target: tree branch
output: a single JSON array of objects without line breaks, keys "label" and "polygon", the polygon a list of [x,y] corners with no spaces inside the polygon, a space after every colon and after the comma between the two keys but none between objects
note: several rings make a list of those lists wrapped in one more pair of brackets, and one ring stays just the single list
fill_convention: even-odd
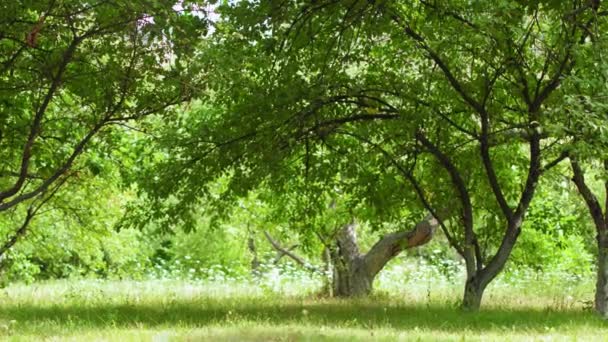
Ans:
[{"label": "tree branch", "polygon": [[40,132],[42,120],[52,99],[59,87],[64,73],[75,52],[77,47],[82,40],[74,39],[64,53],[61,62],[48,90],[34,116],[29,135],[24,146],[21,159],[20,175],[12,187],[4,191],[0,191],[0,204],[4,200],[16,194],[21,188],[27,178],[32,149],[35,141]]},{"label": "tree branch", "polygon": [[99,123],[88,132],[74,148],[71,154],[61,167],[56,170],[54,174],[41,183],[36,189],[22,194],[7,202],[0,203],[0,212],[5,211],[26,200],[33,198],[47,190],[53,183],[68,171],[76,159],[84,150],[88,143],[99,130],[103,127],[103,123]]},{"label": "tree branch", "polygon": [[558,157],[553,160],[542,167],[541,172],[542,173],[549,171],[549,170],[558,165],[564,160],[568,158],[569,156],[569,152],[567,151],[563,151]]},{"label": "tree branch", "polygon": [[301,257],[292,252],[290,249],[285,248],[277,241],[272,237],[268,231],[264,231],[265,236],[274,249],[287,256],[297,263],[299,265],[309,270],[315,272],[319,270],[314,266]]},{"label": "tree branch", "polygon": [[372,276],[378,273],[386,264],[389,261],[403,250],[423,245],[431,240],[439,224],[439,220],[432,215],[430,213],[410,231],[403,231],[387,234],[374,244],[370,250],[363,257],[368,270]]},{"label": "tree branch", "polygon": [[27,233],[27,230],[31,222],[38,213],[41,208],[52,198],[67,180],[67,178],[65,178],[57,184],[51,192],[49,196],[40,201],[40,203],[36,206],[30,206],[26,212],[26,216],[22,224],[8,240],[0,248],[0,259],[8,250],[14,246],[19,239]]},{"label": "tree branch", "polygon": [[22,224],[15,232],[0,248],[0,257],[4,255],[10,248],[12,248],[19,239],[21,237],[26,234],[28,227],[35,215],[35,212],[31,206],[27,211],[26,216]]},{"label": "tree branch", "polygon": [[600,203],[597,197],[589,187],[586,182],[584,172],[575,157],[570,157],[570,160],[573,173],[573,177],[572,179],[590,211],[591,215],[596,227],[604,227],[605,224],[604,219],[604,214]]},{"label": "tree branch", "polygon": [[407,170],[389,153],[379,145],[366,138],[351,132],[338,132],[344,135],[350,136],[371,146],[381,152],[389,161],[404,177],[412,185],[424,208],[434,217],[438,219],[439,225],[444,233],[450,244],[460,255],[464,257],[464,253],[462,249],[455,239],[454,239],[445,225],[443,217],[447,217],[450,215],[440,215],[431,205],[427,199],[422,188],[413,175]]},{"label": "tree branch", "polygon": [[391,17],[396,24],[403,28],[406,35],[413,39],[420,48],[424,50],[435,64],[440,68],[452,87],[461,97],[461,98],[479,114],[480,114],[486,111],[482,104],[475,100],[465,89],[461,82],[456,77],[446,62],[427,44],[425,39],[413,29],[410,25],[403,23],[401,18],[396,14],[392,14]]},{"label": "tree branch", "polygon": [[451,181],[457,192],[461,203],[461,207],[462,211],[461,216],[464,227],[465,243],[463,250],[463,255],[465,259],[467,268],[467,274],[470,275],[474,274],[479,261],[476,262],[476,255],[474,252],[474,244],[476,237],[473,228],[473,211],[470,197],[466,185],[457,168],[447,156],[435,145],[426,137],[422,131],[417,131],[416,136],[417,140],[435,157],[450,176]]},{"label": "tree branch", "polygon": [[480,138],[480,152],[483,165],[492,191],[503,213],[508,220],[510,220],[513,214],[512,210],[508,204],[500,186],[490,155],[490,145],[489,140],[490,130],[488,113],[481,114],[481,126],[482,126]]}]

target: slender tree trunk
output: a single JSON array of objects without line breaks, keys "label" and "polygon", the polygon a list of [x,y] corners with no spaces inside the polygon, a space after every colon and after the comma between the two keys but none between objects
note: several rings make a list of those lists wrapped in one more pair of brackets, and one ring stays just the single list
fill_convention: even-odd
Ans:
[{"label": "slender tree trunk", "polygon": [[[605,208],[602,207],[597,197],[588,186],[586,182],[584,172],[574,157],[570,157],[573,174],[572,179],[588,207],[591,216],[595,224],[597,235],[598,252],[597,259],[597,272],[595,302],[595,309],[603,317],[608,318],[608,182],[605,183],[606,199]],[[604,168],[608,171],[608,161],[604,161]]]},{"label": "slender tree trunk", "polygon": [[488,285],[503,269],[511,254],[520,233],[523,218],[516,218],[510,222],[506,233],[498,250],[492,259],[489,260],[488,264],[484,266],[477,257],[472,256],[470,253],[465,254],[465,260],[467,264],[467,279],[463,296],[462,304],[462,308],[467,311],[478,311],[480,307],[484,292]]},{"label": "slender tree trunk", "polygon": [[254,237],[252,233],[248,238],[248,245],[249,253],[250,251],[252,257],[251,264],[251,273],[254,277],[258,277],[260,274],[260,269],[261,264],[258,258],[257,250]]},{"label": "slender tree trunk", "polygon": [[599,230],[597,239],[598,239],[597,273],[596,291],[595,298],[595,308],[598,313],[605,318],[608,318],[608,233],[604,230]]},{"label": "slender tree trunk", "polygon": [[334,262],[333,264],[332,259],[332,253],[329,247],[325,247],[323,250],[322,258],[324,265],[324,283],[322,291],[322,294],[328,297],[334,297],[334,287],[332,283]]}]

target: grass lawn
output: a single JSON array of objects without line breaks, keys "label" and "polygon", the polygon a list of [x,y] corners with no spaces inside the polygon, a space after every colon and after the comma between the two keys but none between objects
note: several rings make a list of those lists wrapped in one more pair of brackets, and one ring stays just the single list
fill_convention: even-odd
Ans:
[{"label": "grass lawn", "polygon": [[310,295],[296,296],[264,291],[252,285],[209,284],[172,281],[150,281],[144,282],[122,281],[58,281],[27,286],[16,285],[0,290],[0,340],[149,341],[195,340],[264,341],[372,340],[487,341],[562,341],[608,341],[608,322],[600,319],[583,307],[587,304],[578,301],[566,302],[544,292],[522,294],[514,291],[489,292],[482,309],[480,313],[464,313],[457,308],[456,303],[460,293],[457,288],[433,296],[415,289],[408,294],[377,295],[365,300],[340,300],[320,299]]}]

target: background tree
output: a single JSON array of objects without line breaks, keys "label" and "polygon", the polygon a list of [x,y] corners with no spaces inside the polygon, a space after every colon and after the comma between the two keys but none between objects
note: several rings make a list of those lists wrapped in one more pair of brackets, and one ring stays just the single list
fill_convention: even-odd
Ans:
[{"label": "background tree", "polygon": [[[565,148],[568,154],[573,175],[572,179],[588,209],[595,227],[597,248],[597,277],[595,297],[595,310],[604,317],[608,316],[608,185],[607,177],[608,167],[606,124],[607,112],[605,100],[608,95],[606,87],[608,79],[608,66],[602,52],[606,49],[605,21],[598,21],[590,28],[589,37],[591,44],[578,50],[576,55],[577,69],[572,79],[567,84],[569,91],[568,101],[564,105],[562,110],[569,116],[567,121],[556,123],[563,140],[571,143]],[[596,179],[590,179],[589,175]]]},{"label": "background tree", "polygon": [[127,3],[48,0],[4,2],[0,7],[0,92],[0,213],[8,222],[21,221],[0,243],[0,256],[8,250],[27,232],[28,226],[41,209],[70,177],[78,177],[80,168],[87,168],[94,173],[100,171],[94,160],[78,160],[87,149],[97,150],[97,158],[104,159],[113,143],[130,121],[152,114],[169,112],[172,107],[191,98],[200,83],[200,71],[195,58],[196,47],[201,43],[206,27],[202,14],[188,1],[184,1],[178,11],[173,1],[132,1]]}]

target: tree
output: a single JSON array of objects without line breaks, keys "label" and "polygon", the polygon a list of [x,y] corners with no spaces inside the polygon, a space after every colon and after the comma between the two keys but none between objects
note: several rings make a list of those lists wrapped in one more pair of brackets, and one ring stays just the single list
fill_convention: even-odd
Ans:
[{"label": "tree", "polygon": [[[585,177],[585,172],[581,166],[577,158],[574,156],[570,159],[573,173],[573,180],[588,208],[596,229],[597,235],[597,276],[595,296],[595,310],[604,317],[608,317],[608,221],[606,213],[608,213],[608,202],[602,206],[598,197],[590,187]],[[608,163],[605,163],[604,170],[608,170]],[[608,191],[608,183],[605,182],[605,187]]]},{"label": "tree", "polygon": [[[425,244],[431,240],[439,226],[438,221],[431,214],[412,225],[412,219],[394,221],[388,231],[378,226],[374,229],[383,233],[371,246],[367,252],[362,252],[357,232],[361,223],[369,225],[379,225],[381,221],[365,214],[362,207],[349,200],[343,195],[334,195],[327,209],[315,211],[314,216],[306,218],[310,213],[302,215],[296,212],[308,209],[300,203],[295,203],[290,208],[287,196],[282,196],[280,201],[272,202],[283,220],[288,220],[288,231],[295,231],[299,233],[307,245],[306,236],[314,235],[321,246],[321,250],[317,253],[325,263],[325,272],[329,279],[327,289],[328,294],[337,297],[359,297],[368,295],[372,292],[374,279],[387,263],[406,249],[414,248]],[[300,265],[310,270],[320,271],[305,259],[284,246],[266,231],[263,232],[271,245],[280,253],[286,255]],[[395,226],[414,226],[410,229],[396,229]],[[355,222],[356,218],[368,220],[364,222]],[[321,193],[316,196],[324,197]],[[384,224],[388,223],[384,217]]]},{"label": "tree", "polygon": [[[171,188],[185,200],[179,209],[184,211],[206,192],[197,185],[230,169],[232,196],[242,195],[262,181],[277,192],[295,176],[289,168],[305,180],[302,193],[317,193],[338,183],[351,198],[351,207],[377,202],[375,206],[398,215],[397,207],[412,204],[415,198],[438,222],[453,247],[464,257],[467,273],[463,302],[464,308],[478,309],[485,288],[503,270],[521,231],[522,224],[541,175],[567,157],[552,139],[551,123],[561,118],[562,83],[575,69],[574,49],[587,44],[590,29],[598,18],[599,2],[509,1],[490,3],[451,2],[447,4],[422,2],[354,1],[317,1],[313,3],[241,2],[223,7],[224,21],[219,24],[213,48],[209,50],[209,59],[219,66],[218,77],[210,81],[209,101],[217,108],[190,119],[188,133],[176,134],[166,141],[181,147],[172,150],[175,157],[152,171],[163,180],[148,185],[153,198]],[[488,215],[501,218],[492,230],[480,220]],[[180,184],[166,185],[176,174],[182,175]],[[397,192],[406,183],[411,191]],[[481,233],[491,239],[479,239]]]},{"label": "tree", "polygon": [[[605,98],[608,94],[605,86],[608,79],[608,66],[603,56],[603,51],[606,47],[606,37],[603,33],[607,22],[601,21],[595,25],[590,33],[591,44],[577,52],[577,61],[579,68],[571,81],[567,83],[570,93],[564,106],[563,110],[569,114],[569,119],[565,122],[558,123],[564,140],[568,141],[567,150],[573,175],[572,179],[588,209],[596,230],[597,254],[597,277],[595,295],[595,310],[604,317],[608,317],[608,165],[606,125],[606,111]],[[593,174],[599,182],[591,180],[586,176]],[[604,205],[600,192],[604,192]]]},{"label": "tree", "polygon": [[[171,108],[191,98],[200,82],[200,68],[195,55],[196,47],[201,44],[206,27],[201,10],[189,1],[181,1],[181,8],[177,8],[174,1],[131,1],[127,3],[47,0],[3,2],[0,7],[0,91],[0,214],[14,222],[17,216],[21,221],[0,244],[0,256],[5,253],[27,232],[29,224],[69,177],[77,177],[85,171],[100,172],[98,160],[107,158],[113,147],[112,143],[129,127],[128,122],[153,114],[170,112]],[[79,158],[88,149],[96,151],[95,156],[87,160]]]},{"label": "tree", "polygon": [[[94,177],[81,170],[79,178],[73,177],[44,205],[37,217],[29,224],[27,238],[19,241],[0,258],[0,287],[10,282],[28,282],[38,280],[76,277],[80,276],[121,277],[141,277],[148,268],[149,260],[154,245],[144,232],[132,229],[115,229],[117,222],[124,213],[123,204],[129,196],[119,186],[118,168],[109,163],[104,166],[104,172]],[[13,217],[3,215],[0,231],[0,237],[11,232]]]}]

